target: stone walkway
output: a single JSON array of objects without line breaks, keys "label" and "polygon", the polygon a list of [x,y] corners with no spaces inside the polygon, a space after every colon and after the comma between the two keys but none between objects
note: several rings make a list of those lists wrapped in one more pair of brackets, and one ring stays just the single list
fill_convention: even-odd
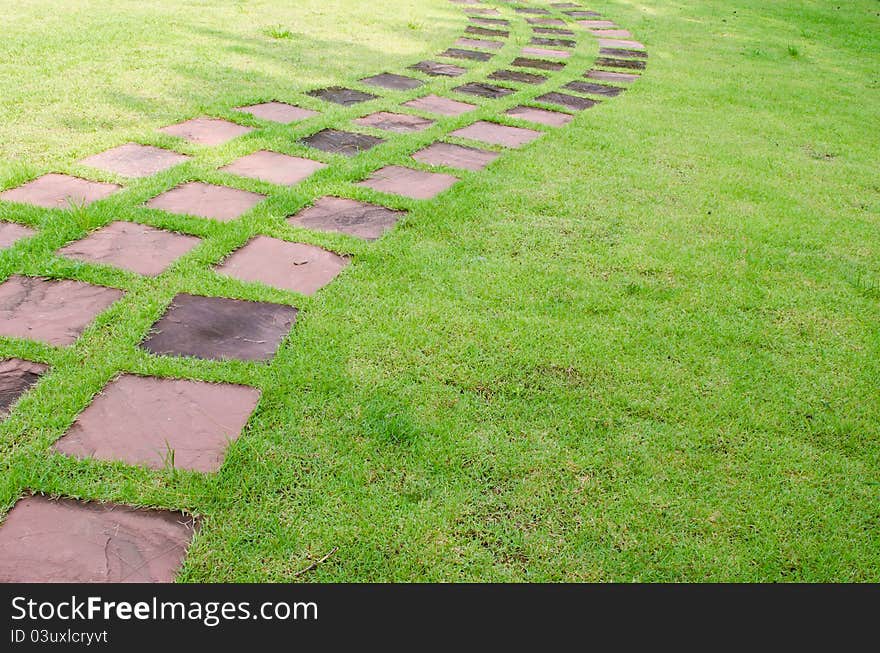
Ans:
[{"label": "stone walkway", "polygon": [[[621,94],[646,66],[646,48],[615,23],[570,1],[535,8],[524,2],[453,0],[469,16],[464,35],[434,59],[413,63],[403,71],[383,71],[352,84],[311,90],[308,97],[351,109],[346,119],[300,138],[304,157],[260,150],[241,157],[220,168],[221,173],[290,188],[392,140],[399,147],[428,129],[439,130],[433,142],[413,145],[407,164],[387,162],[353,183],[388,198],[389,206],[334,195],[316,196],[286,221],[293,227],[374,241],[407,215],[395,197],[429,201],[506,154],[571,121],[575,114]],[[29,494],[17,501],[0,528],[0,581],[172,582],[200,523],[184,513]],[[158,470],[172,468],[210,474],[222,467],[227,447],[239,437],[258,405],[261,390],[241,385],[139,375],[120,370],[51,447],[58,455],[123,463]],[[196,358],[223,362],[269,363],[297,320],[298,309],[291,305],[183,293],[175,295],[139,346],[155,356]],[[32,277],[23,271],[0,282],[0,344],[33,341],[52,347],[69,347],[105,311],[121,298],[125,291],[69,279]],[[218,275],[305,295],[316,293],[356,261],[313,245],[275,238],[254,231],[249,240],[212,267]],[[62,245],[56,255],[84,263],[119,268],[161,284],[161,275],[202,243],[201,237],[125,221],[108,221],[82,239]],[[143,201],[143,208],[222,223],[247,222],[250,210],[267,200],[267,194],[191,179]],[[56,211],[80,210],[124,191],[124,185],[51,172],[0,194],[0,202]],[[130,142],[81,160],[81,166],[130,180],[152,177],[188,161],[190,156],[162,148]],[[215,117],[196,117],[159,130],[195,146],[217,147],[258,129]],[[0,419],[14,411],[17,400],[52,372],[45,362],[9,358],[0,362]],[[272,101],[235,109],[265,124],[305,125],[321,116],[321,111]],[[0,221],[0,248],[16,250],[39,232],[30,226]],[[599,56],[589,69],[572,70],[568,62],[583,44],[585,34],[598,38]],[[415,92],[419,96],[399,102],[399,111],[365,111],[374,100]],[[447,93],[442,79],[464,77]],[[479,118],[458,127],[469,113]]]}]

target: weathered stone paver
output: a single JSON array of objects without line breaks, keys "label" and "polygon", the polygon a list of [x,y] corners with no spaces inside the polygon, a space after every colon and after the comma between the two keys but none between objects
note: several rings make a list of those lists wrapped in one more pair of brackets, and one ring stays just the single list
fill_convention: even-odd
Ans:
[{"label": "weathered stone paver", "polygon": [[422,131],[434,124],[433,120],[408,114],[402,114],[384,111],[372,114],[355,120],[354,124],[392,132],[403,133]]},{"label": "weathered stone paver", "polygon": [[8,248],[14,245],[19,241],[32,236],[38,233],[33,228],[13,222],[0,222],[0,250]]},{"label": "weathered stone paver", "polygon": [[434,61],[426,60],[413,65],[408,68],[419,71],[432,76],[457,77],[466,73],[467,69],[460,66]]},{"label": "weathered stone paver", "polygon": [[491,99],[495,99],[507,96],[516,93],[514,89],[478,82],[471,82],[457,87],[456,86],[453,90],[459,93],[468,94]]},{"label": "weathered stone paver", "polygon": [[326,152],[351,157],[385,142],[383,139],[369,135],[334,129],[324,129],[301,140],[302,143],[310,147]]},{"label": "weathered stone paver", "polygon": [[638,74],[633,74],[600,70],[589,70],[584,76],[588,78],[604,81],[610,81],[622,83],[631,83],[636,81],[640,78]]},{"label": "weathered stone paver", "polygon": [[501,153],[442,142],[437,142],[413,154],[414,159],[425,164],[472,170],[481,170],[494,160],[499,157]]},{"label": "weathered stone paver", "polygon": [[463,38],[459,38],[455,43],[455,45],[463,48],[479,48],[491,50],[497,50],[503,48],[504,42],[483,39]]},{"label": "weathered stone paver", "polygon": [[239,385],[122,374],[110,382],[79,415],[63,437],[53,445],[55,451],[72,457],[122,462],[157,469],[171,468],[203,472],[216,472],[222,465],[228,445],[237,439],[258,402],[261,392],[255,388]]},{"label": "weathered stone paver", "polygon": [[572,121],[574,117],[570,114],[533,107],[523,106],[519,106],[511,109],[506,112],[507,115],[527,121],[553,127],[560,127],[565,125]]},{"label": "weathered stone paver", "polygon": [[0,200],[27,204],[50,209],[65,209],[73,207],[87,206],[95,202],[106,198],[121,188],[116,184],[92,181],[63,174],[51,173],[42,176],[19,187],[0,193]]},{"label": "weathered stone paver", "polygon": [[403,91],[418,88],[424,85],[424,81],[412,77],[390,73],[384,73],[377,75],[368,77],[361,79],[361,83],[391,90],[398,90]]},{"label": "weathered stone paver", "polygon": [[640,70],[644,69],[646,66],[646,62],[642,61],[607,57],[598,57],[595,62],[597,66],[627,69]]},{"label": "weathered stone paver", "polygon": [[159,131],[172,136],[178,137],[195,144],[207,146],[216,146],[221,145],[233,139],[254,131],[251,127],[242,126],[226,120],[211,118],[196,118],[184,122],[162,128]]},{"label": "weathered stone paver", "polygon": [[350,199],[327,196],[319,199],[313,205],[302,210],[287,220],[293,225],[320,231],[339,232],[367,240],[376,240],[390,229],[404,216],[405,212]]},{"label": "weathered stone paver", "polygon": [[239,107],[235,110],[253,115],[253,116],[266,121],[284,124],[289,124],[301,121],[319,115],[320,112],[277,101],[271,101],[252,105]]},{"label": "weathered stone paver", "polygon": [[572,81],[564,85],[564,88],[581,93],[597,95],[608,97],[615,97],[624,91],[625,89],[618,87],[592,83],[576,81]]},{"label": "weathered stone paver", "polygon": [[607,55],[615,57],[630,58],[647,58],[648,56],[647,52],[639,50],[635,50],[618,48],[610,48],[604,47],[599,50],[600,55]]},{"label": "weathered stone paver", "polygon": [[141,275],[154,276],[162,273],[176,260],[200,244],[201,240],[197,237],[175,233],[140,224],[119,221],[110,224],[93,232],[84,238],[69,244],[58,250],[59,255],[81,261],[118,267]]},{"label": "weathered stone paver", "polygon": [[259,151],[241,158],[220,169],[228,173],[280,185],[292,186],[306,179],[319,170],[325,168],[327,164],[309,159],[268,151]]},{"label": "weathered stone paver", "polygon": [[42,375],[49,369],[49,365],[15,358],[0,360],[0,420],[4,419],[21,396],[37,383]]},{"label": "weathered stone paver", "polygon": [[471,104],[435,95],[430,95],[406,102],[403,106],[420,110],[429,113],[446,116],[457,116],[466,113],[475,109],[476,105]]},{"label": "weathered stone paver", "polygon": [[558,71],[563,69],[565,64],[558,62],[528,57],[517,57],[512,61],[511,65],[518,67],[524,67],[533,68],[550,71]]},{"label": "weathered stone paver", "polygon": [[307,92],[312,96],[328,102],[345,106],[349,106],[379,98],[373,94],[338,86],[334,86]]},{"label": "weathered stone paver", "polygon": [[482,142],[494,145],[516,148],[532,141],[541,136],[541,132],[524,128],[507,126],[485,121],[480,121],[452,132],[453,136]]},{"label": "weathered stone paver", "polygon": [[465,33],[485,36],[505,38],[509,36],[509,31],[477,26],[469,26],[465,29]]},{"label": "weathered stone paver", "polygon": [[480,61],[487,61],[493,57],[492,53],[458,48],[449,48],[439,55],[441,56],[452,58]]},{"label": "weathered stone paver", "polygon": [[447,174],[427,172],[394,165],[385,167],[375,172],[366,180],[358,184],[381,192],[400,195],[416,199],[429,199],[448,189],[457,182],[458,178]]},{"label": "weathered stone paver", "polygon": [[264,195],[243,190],[200,182],[188,182],[159,195],[145,203],[149,208],[160,209],[171,213],[192,215],[227,222],[237,218],[263,200]]},{"label": "weathered stone paver", "polygon": [[547,76],[534,73],[530,73],[503,69],[491,73],[487,78],[500,81],[511,81],[520,83],[535,84],[540,84],[545,82],[549,79]]},{"label": "weathered stone paver", "polygon": [[133,143],[128,143],[86,158],[79,162],[86,166],[132,178],[137,178],[150,176],[190,160],[188,156],[165,149]]},{"label": "weathered stone paver", "polygon": [[538,57],[563,58],[567,58],[571,57],[570,51],[540,47],[536,47],[526,46],[528,47],[523,47],[521,51],[523,55],[528,55]]},{"label": "weathered stone paver", "polygon": [[217,272],[246,282],[256,282],[310,296],[331,282],[349,263],[348,259],[313,245],[285,241],[264,236],[256,236],[241,248],[235,251],[216,268]]}]

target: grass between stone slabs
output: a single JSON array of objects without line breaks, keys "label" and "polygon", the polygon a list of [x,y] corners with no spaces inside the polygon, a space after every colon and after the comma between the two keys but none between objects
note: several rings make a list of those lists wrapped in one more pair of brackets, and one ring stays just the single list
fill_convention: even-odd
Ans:
[{"label": "grass between stone slabs", "polygon": [[[9,508],[24,489],[90,499],[183,509],[205,516],[179,579],[186,581],[284,581],[335,546],[338,552],[303,580],[877,580],[880,567],[880,400],[880,254],[876,160],[880,137],[866,126],[877,123],[877,12],[868,0],[837,7],[814,1],[786,7],[754,2],[590,5],[649,47],[643,79],[553,131],[502,116],[505,110],[580,77],[598,53],[595,40],[577,27],[579,46],[550,86],[506,83],[520,92],[494,101],[449,90],[507,66],[533,34],[521,20],[512,20],[507,44],[490,62],[453,61],[470,72],[454,79],[428,78],[405,68],[440,53],[465,32],[462,5],[392,0],[381,8],[344,2],[240,2],[207,12],[201,7],[74,2],[46,13],[37,2],[7,11],[2,61],[16,63],[15,74],[0,75],[0,190],[50,170],[125,184],[125,190],[85,210],[50,211],[0,203],[0,218],[37,227],[38,235],[0,253],[0,272],[71,278],[123,289],[127,293],[68,349],[3,338],[0,353],[52,366],[0,426],[0,503]],[[48,450],[95,394],[120,371],[252,385],[264,391],[257,411],[215,476],[71,459]],[[277,302],[301,308],[298,322],[270,365],[152,357],[135,346],[178,292]],[[412,161],[409,154],[480,118],[548,132],[476,173],[441,168],[463,180],[435,200],[421,202],[374,192],[355,183],[385,164],[435,170]],[[210,268],[257,233],[322,246],[354,259],[332,284],[310,298],[216,275]],[[199,236],[204,241],[157,279],[55,257],[54,250],[113,220],[129,220]],[[337,194],[409,210],[408,218],[375,243],[291,227],[284,219],[318,195]],[[378,111],[394,111],[426,90],[397,92],[360,85],[358,78],[391,71],[429,80],[433,91],[480,107],[409,135],[353,126],[351,120]],[[144,208],[143,202],[188,179],[266,193],[269,198],[237,221],[223,224]],[[141,181],[123,180],[77,165],[78,159],[128,141],[170,147],[194,158],[180,166]],[[220,167],[261,148],[334,164],[285,189],[218,171]],[[219,148],[193,146],[155,131],[161,126],[202,114],[260,128]],[[348,160],[301,146],[296,141],[327,126],[387,137],[386,143]],[[233,107],[276,99],[322,112],[290,127],[265,123]],[[372,92],[381,99],[349,107],[327,104],[305,93],[331,84]]]}]

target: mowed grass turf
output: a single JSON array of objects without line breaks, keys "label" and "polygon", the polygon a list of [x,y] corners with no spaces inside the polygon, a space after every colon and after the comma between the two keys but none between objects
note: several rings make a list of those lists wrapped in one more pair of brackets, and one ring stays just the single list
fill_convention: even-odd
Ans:
[{"label": "mowed grass turf", "polygon": [[[877,174],[880,139],[880,20],[877,3],[649,2],[593,2],[589,6],[631,31],[650,51],[648,70],[632,88],[475,174],[432,202],[382,197],[351,183],[385,162],[402,163],[416,146],[513,102],[486,100],[474,116],[451,119],[319,173],[300,186],[284,190],[217,172],[217,167],[260,147],[336,162],[293,143],[301,136],[419,95],[383,93],[385,99],[354,109],[331,108],[303,92],[385,71],[395,72],[450,45],[465,23],[460,7],[441,0],[389,0],[380,7],[355,2],[105,3],[82,1],[65,3],[31,2],[6,8],[0,52],[0,190],[51,169],[115,180],[75,164],[77,159],[131,139],[194,154],[193,162],[139,182],[97,207],[65,213],[0,205],[0,217],[40,227],[40,235],[0,254],[0,276],[21,273],[76,278],[128,291],[72,348],[56,349],[18,340],[0,339],[0,354],[51,363],[52,369],[0,427],[0,503],[8,509],[24,490],[189,510],[205,518],[179,579],[186,581],[285,581],[336,546],[335,555],[298,581],[880,581],[880,185]],[[150,470],[52,455],[49,448],[107,381],[121,371],[245,383],[264,390],[259,409],[215,476]],[[177,291],[295,304],[302,309],[298,323],[271,365],[152,358],[135,347]],[[321,245],[355,257],[338,280],[310,299],[217,276],[209,268],[257,232]],[[206,241],[156,280],[51,256],[56,248],[113,219],[127,219],[201,235]],[[335,192],[411,210],[408,219],[375,244],[292,228],[283,219],[318,193]],[[140,208],[142,201],[188,178],[270,193],[270,199],[236,223],[221,225]],[[205,112],[263,129],[217,149],[190,146],[156,133],[155,128]],[[324,112],[302,127],[273,127],[229,111],[242,103],[282,99]],[[596,46],[588,40],[565,73],[573,78],[588,67]],[[475,65],[469,81],[501,66]]]}]

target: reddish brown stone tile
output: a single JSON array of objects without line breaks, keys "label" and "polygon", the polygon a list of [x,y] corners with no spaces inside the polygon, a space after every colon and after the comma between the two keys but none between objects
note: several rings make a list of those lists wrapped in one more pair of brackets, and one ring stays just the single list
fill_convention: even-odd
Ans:
[{"label": "reddish brown stone tile", "polygon": [[325,152],[347,156],[354,156],[379,144],[384,143],[383,139],[368,135],[332,129],[324,129],[299,141],[308,146]]},{"label": "reddish brown stone tile", "polygon": [[506,147],[519,147],[541,136],[541,132],[529,129],[507,126],[485,121],[479,121],[464,128],[452,132],[453,136]]},{"label": "reddish brown stone tile", "polygon": [[264,236],[256,236],[244,246],[231,254],[223,263],[216,268],[219,273],[247,282],[256,282],[306,295],[312,295],[333,280],[349,263],[348,259],[313,245],[285,241]]},{"label": "reddish brown stone tile", "polygon": [[169,135],[181,138],[195,144],[210,146],[216,146],[253,131],[252,128],[236,124],[225,120],[209,118],[196,118],[181,123],[161,128],[160,131]]},{"label": "reddish brown stone tile", "polygon": [[598,101],[563,93],[556,92],[552,92],[536,97],[535,101],[559,105],[574,110],[583,110],[588,109],[596,105]]},{"label": "reddish brown stone tile", "polygon": [[642,70],[646,68],[646,62],[642,61],[625,59],[619,59],[607,57],[598,57],[595,62],[595,65],[603,67],[607,67],[638,70]]},{"label": "reddish brown stone tile", "polygon": [[512,88],[503,87],[477,82],[472,82],[454,88],[453,90],[457,92],[486,98],[495,99],[507,96],[515,92]]},{"label": "reddish brown stone tile", "polygon": [[576,92],[607,97],[614,97],[622,93],[625,89],[618,87],[599,84],[576,81],[572,81],[564,85],[563,87]]},{"label": "reddish brown stone tile", "polygon": [[537,34],[543,34],[557,36],[574,36],[576,32],[569,30],[550,27],[533,27],[532,31]]},{"label": "reddish brown stone tile", "polygon": [[35,230],[29,227],[15,223],[7,222],[0,222],[0,249],[4,249],[12,246],[18,241],[36,234]]},{"label": "reddish brown stone tile", "polygon": [[644,51],[616,48],[610,48],[604,47],[599,50],[599,54],[625,58],[648,58],[648,53]]},{"label": "reddish brown stone tile", "polygon": [[511,81],[520,83],[539,84],[546,82],[548,78],[543,75],[510,70],[497,70],[488,76],[489,79],[501,81]]},{"label": "reddish brown stone tile", "polygon": [[530,42],[532,45],[547,46],[551,46],[573,48],[576,46],[576,41],[569,39],[551,38],[533,37]]},{"label": "reddish brown stone tile", "polygon": [[494,18],[477,17],[472,16],[468,17],[469,22],[485,25],[493,26],[498,25],[507,26],[511,23],[508,19]]},{"label": "reddish brown stone tile", "polygon": [[235,219],[264,199],[264,195],[227,187],[198,182],[189,182],[170,190],[150,200],[146,205],[151,208],[164,210],[172,213],[193,215],[225,222]]},{"label": "reddish brown stone tile", "polygon": [[439,55],[441,56],[462,59],[480,61],[488,61],[493,56],[492,53],[473,50],[469,50],[457,48],[449,48]]},{"label": "reddish brown stone tile", "polygon": [[545,18],[529,18],[525,20],[530,24],[537,25],[563,26],[567,23],[561,19]]},{"label": "reddish brown stone tile", "polygon": [[551,3],[551,7],[558,9],[576,9],[580,7],[580,5],[576,3],[568,2],[563,2],[561,3]]},{"label": "reddish brown stone tile", "polygon": [[446,116],[457,116],[475,109],[476,105],[453,100],[435,95],[430,95],[412,100],[403,104],[403,106],[420,110],[429,113]]},{"label": "reddish brown stone tile", "polygon": [[153,326],[150,333],[141,346],[154,354],[193,357],[212,360],[233,359],[251,361],[264,361],[271,358],[292,327],[298,310],[291,306],[214,297],[178,294],[164,314]]},{"label": "reddish brown stone tile", "polygon": [[628,30],[622,29],[594,29],[590,30],[590,33],[597,37],[609,39],[627,39],[632,37],[632,35]]},{"label": "reddish brown stone tile", "polygon": [[528,46],[522,48],[521,54],[541,57],[560,58],[568,58],[572,55],[570,52],[563,50]]},{"label": "reddish brown stone tile", "polygon": [[84,159],[80,163],[86,166],[132,178],[138,178],[152,175],[187,161],[190,157],[175,152],[160,148],[133,143],[128,143]]},{"label": "reddish brown stone tile", "polygon": [[337,86],[309,91],[310,96],[316,97],[325,101],[345,106],[348,106],[375,99],[379,96],[373,94]]},{"label": "reddish brown stone tile", "polygon": [[534,123],[557,127],[566,125],[573,119],[572,115],[560,112],[525,106],[519,106],[511,109],[506,112],[510,116]]},{"label": "reddish brown stone tile", "polygon": [[361,79],[360,81],[365,84],[393,90],[411,90],[419,87],[423,85],[423,81],[412,77],[389,73],[383,73],[378,75]]},{"label": "reddish brown stone tile", "polygon": [[502,42],[490,40],[466,38],[459,38],[455,43],[455,45],[465,48],[479,48],[491,50],[497,50],[502,48],[504,44]]},{"label": "reddish brown stone tile", "polygon": [[593,11],[582,11],[569,11],[563,12],[567,15],[573,18],[601,18],[601,14],[597,12]]},{"label": "reddish brown stone tile", "polygon": [[11,409],[21,396],[31,388],[48,369],[48,365],[13,358],[0,361],[0,419],[5,418],[9,413]]},{"label": "reddish brown stone tile", "polygon": [[549,61],[545,60],[525,57],[517,57],[512,61],[511,65],[517,67],[526,67],[552,71],[562,70],[564,68],[564,64],[560,62]]},{"label": "reddish brown stone tile", "polygon": [[259,151],[241,158],[220,169],[232,174],[281,185],[291,186],[304,180],[320,169],[325,168],[327,164],[300,157],[291,156],[269,151]]},{"label": "reddish brown stone tile", "polygon": [[409,67],[410,69],[419,71],[432,76],[456,77],[464,74],[468,69],[450,64],[433,61],[423,61]]},{"label": "reddish brown stone tile", "polygon": [[516,13],[538,15],[548,15],[552,12],[544,8],[522,7],[517,7],[513,9]]},{"label": "reddish brown stone tile", "polygon": [[398,133],[405,133],[421,131],[433,125],[435,121],[417,116],[405,114],[401,114],[382,111],[354,120],[355,124]]},{"label": "reddish brown stone tile", "polygon": [[45,208],[58,208],[65,209],[74,206],[86,206],[94,202],[105,198],[121,188],[117,184],[96,182],[62,174],[51,173],[42,176],[19,187],[0,193],[0,200],[29,204]]},{"label": "reddish brown stone tile", "polygon": [[426,172],[399,166],[387,166],[376,171],[366,180],[358,184],[381,192],[400,195],[416,199],[430,199],[452,186],[459,180],[455,177],[446,174]]},{"label": "reddish brown stone tile", "polygon": [[603,81],[611,81],[621,83],[630,83],[638,80],[640,75],[636,74],[624,73],[599,70],[590,70],[583,76],[587,78]]},{"label": "reddish brown stone tile", "polygon": [[616,28],[617,26],[613,21],[605,20],[582,20],[576,21],[579,25],[588,29]]},{"label": "reddish brown stone tile", "polygon": [[109,383],[77,418],[68,431],[52,448],[57,452],[79,458],[115,461],[157,469],[173,468],[202,472],[216,472],[222,465],[228,445],[239,437],[260,397],[260,391],[255,388],[238,385],[122,374]]},{"label": "reddish brown stone tile", "polygon": [[471,8],[467,10],[470,14],[487,15],[498,15],[501,13],[497,10],[492,8]]},{"label": "reddish brown stone tile", "polygon": [[413,154],[413,158],[423,163],[430,165],[444,166],[469,170],[481,170],[498,157],[501,153],[441,142],[437,142]]},{"label": "reddish brown stone tile", "polygon": [[94,285],[72,280],[52,280],[14,275],[0,285],[0,335],[40,341],[53,346],[64,346],[72,344],[95,317],[124,295],[121,290]]},{"label": "reddish brown stone tile", "polygon": [[600,48],[604,47],[617,48],[624,48],[642,50],[646,49],[644,45],[637,41],[624,39],[598,38],[598,44]]},{"label": "reddish brown stone tile", "polygon": [[93,583],[156,582],[171,583],[180,567],[197,526],[193,519],[179,512],[139,509],[121,505],[32,496],[20,499],[9,513],[0,528],[0,583],[50,582]]},{"label": "reddish brown stone tile", "polygon": [[253,105],[236,108],[236,110],[250,114],[260,119],[267,121],[288,124],[306,119],[318,115],[319,112],[276,101],[272,101]]},{"label": "reddish brown stone tile", "polygon": [[498,37],[505,38],[509,36],[509,31],[476,26],[469,26],[465,28],[465,33],[483,36]]},{"label": "reddish brown stone tile", "polygon": [[127,222],[114,222],[94,232],[83,239],[72,243],[60,249],[58,253],[63,256],[79,260],[122,268],[141,275],[154,276],[160,274],[176,260],[201,243],[199,238],[158,229],[149,226]]},{"label": "reddish brown stone tile", "polygon": [[406,213],[384,207],[343,198],[331,197],[323,197],[288,220],[293,225],[315,230],[343,233],[368,240],[375,240],[392,227]]}]

